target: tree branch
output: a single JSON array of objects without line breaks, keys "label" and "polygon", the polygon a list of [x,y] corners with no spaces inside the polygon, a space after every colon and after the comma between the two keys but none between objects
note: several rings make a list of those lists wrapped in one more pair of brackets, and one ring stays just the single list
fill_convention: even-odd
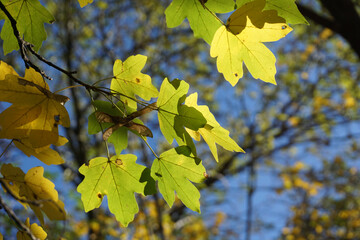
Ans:
[{"label": "tree branch", "polygon": [[41,240],[34,235],[33,234],[29,228],[20,220],[9,206],[5,203],[0,194],[0,206],[2,206],[10,218],[14,220],[17,225],[21,227],[22,231],[23,231],[33,240]]},{"label": "tree branch", "polygon": [[21,37],[16,25],[18,25],[16,21],[9,12],[6,8],[4,4],[0,1],[0,8],[5,14],[8,18],[11,24],[13,31],[14,35],[16,38],[20,49],[20,53],[23,60],[26,68],[32,67],[36,71],[40,73],[43,77],[47,79],[52,80],[53,79],[46,75],[44,71],[41,71],[39,67],[32,63],[27,56],[27,49],[32,48],[33,45],[31,43],[27,42],[22,38]]}]

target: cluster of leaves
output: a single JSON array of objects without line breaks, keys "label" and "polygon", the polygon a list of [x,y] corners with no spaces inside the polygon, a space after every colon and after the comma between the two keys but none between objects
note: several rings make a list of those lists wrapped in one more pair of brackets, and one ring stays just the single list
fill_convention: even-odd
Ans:
[{"label": "cluster of leaves", "polygon": [[[145,195],[153,194],[156,190],[155,181],[168,206],[172,206],[175,200],[175,191],[180,200],[191,210],[200,212],[199,191],[191,182],[198,183],[208,176],[198,156],[193,139],[199,141],[202,137],[208,145],[213,156],[219,162],[216,143],[229,151],[244,152],[229,135],[229,131],[220,126],[207,106],[198,104],[198,93],[188,94],[190,85],[183,80],[175,79],[171,81],[165,78],[162,83],[159,90],[152,84],[151,77],[141,72],[148,58],[142,55],[130,56],[126,61],[116,60],[113,67],[113,76],[110,86],[105,89],[97,84],[89,85],[78,80],[89,92],[90,98],[93,91],[103,94],[108,101],[92,101],[95,111],[88,118],[88,134],[102,132],[103,140],[114,145],[115,153],[111,153],[107,147],[107,157],[95,157],[80,167],[79,172],[85,177],[78,187],[86,213],[100,206],[105,195],[107,195],[109,209],[125,227],[133,220],[138,208],[134,193]],[[187,17],[195,36],[202,38],[211,45],[210,55],[217,59],[217,69],[234,86],[243,75],[243,62],[253,77],[275,84],[275,57],[263,43],[276,41],[286,36],[292,30],[288,24],[307,23],[298,10],[293,0],[271,1],[260,0],[248,1],[237,0],[236,5],[233,0],[216,1],[212,0],[174,0],[165,12],[168,27],[177,27]],[[24,77],[20,77],[10,66],[1,61],[0,70],[0,100],[13,104],[0,114],[0,137],[8,139],[18,148],[28,156],[33,156],[47,164],[60,164],[65,161],[50,145],[63,146],[68,140],[58,134],[58,126],[70,127],[70,120],[64,104],[70,99],[51,91],[43,78],[44,74],[33,68],[27,68]],[[20,169],[9,164],[4,164],[1,169],[1,183],[6,191],[25,206],[31,207],[42,224],[44,223],[42,212],[46,214],[50,220],[65,220],[64,204],[59,200],[53,184],[43,176],[44,169],[40,167],[31,168],[25,175]],[[38,50],[46,37],[43,24],[53,22],[55,18],[36,0],[26,1],[22,0],[14,1],[1,0],[0,19],[6,19],[0,36],[4,41],[3,47],[5,54],[20,48],[23,59],[25,54],[23,41],[30,43],[30,49]],[[138,117],[157,110],[158,124],[164,137],[172,147],[158,156],[148,143],[146,138],[153,137],[152,131]],[[145,142],[155,156],[150,169],[136,162],[137,157],[132,154],[120,154],[127,148],[128,132],[133,133]],[[232,13],[224,24],[215,13]],[[79,0],[81,7],[92,2]]]}]

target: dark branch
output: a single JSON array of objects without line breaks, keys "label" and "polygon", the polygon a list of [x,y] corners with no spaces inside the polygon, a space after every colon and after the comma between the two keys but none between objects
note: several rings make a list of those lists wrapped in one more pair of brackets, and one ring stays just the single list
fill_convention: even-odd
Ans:
[{"label": "dark branch", "polygon": [[316,23],[322,26],[330,29],[342,36],[349,44],[360,59],[360,31],[354,30],[354,26],[360,26],[360,17],[356,10],[356,6],[354,4],[351,0],[320,0],[324,9],[328,11],[331,15],[332,19],[330,19],[301,4],[298,5],[299,9],[304,16],[310,19]]}]

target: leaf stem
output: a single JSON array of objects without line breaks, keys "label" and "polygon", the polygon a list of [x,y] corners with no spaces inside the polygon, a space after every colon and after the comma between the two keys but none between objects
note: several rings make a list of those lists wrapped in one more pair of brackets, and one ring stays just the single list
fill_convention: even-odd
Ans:
[{"label": "leaf stem", "polygon": [[[107,141],[103,139],[104,142],[106,147],[107,153],[107,157],[109,161],[110,159],[110,154],[109,147]],[[87,89],[91,99],[92,104],[93,103],[94,101],[94,99],[92,95],[90,90],[88,89]],[[102,133],[104,133],[104,130],[102,125],[100,125],[102,124],[98,122],[100,126]],[[94,104],[93,104],[92,105],[95,111],[97,111],[97,110]]]},{"label": "leaf stem", "polygon": [[61,89],[54,92],[54,94],[56,94],[67,89],[75,88],[80,87],[82,87],[82,85],[72,85],[74,86],[69,86]]},{"label": "leaf stem", "polygon": [[223,25],[225,25],[225,23],[213,12],[205,5],[206,4],[200,1],[202,6],[203,6],[204,9],[208,11],[211,15],[213,15],[216,19],[217,20]]},{"label": "leaf stem", "polygon": [[116,77],[114,76],[110,76],[112,77],[107,77],[96,81],[96,82],[92,84],[94,86],[99,83],[103,81],[110,80]]},{"label": "leaf stem", "polygon": [[0,158],[3,156],[10,146],[14,140],[12,139],[10,143],[6,146],[3,152],[1,153]]},{"label": "leaf stem", "polygon": [[157,155],[153,149],[149,144],[145,138],[146,137],[142,136],[141,137],[145,143],[151,151],[156,158],[159,159],[158,155]]}]

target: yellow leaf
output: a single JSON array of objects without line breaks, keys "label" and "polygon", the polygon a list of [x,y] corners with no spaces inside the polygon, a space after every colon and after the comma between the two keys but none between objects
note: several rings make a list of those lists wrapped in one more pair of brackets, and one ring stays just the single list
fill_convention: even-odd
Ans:
[{"label": "yellow leaf", "polygon": [[347,92],[346,92],[342,95],[344,103],[343,104],[345,108],[351,108],[355,106],[356,106],[357,101],[356,100],[354,97],[352,97],[351,93]]},{"label": "yellow leaf", "polygon": [[92,3],[94,1],[92,0],[78,0],[79,3],[81,8],[82,8],[87,5]]},{"label": "yellow leaf", "polygon": [[[42,240],[46,239],[47,235],[47,233],[39,226],[35,223],[31,224],[31,227],[30,224],[29,218],[26,219],[25,225],[30,228],[30,230],[35,237],[41,240]],[[18,231],[17,235],[17,240],[31,240],[31,239],[25,231]]]},{"label": "yellow leaf", "polygon": [[6,101],[14,104],[0,114],[0,138],[17,139],[29,138],[31,148],[37,148],[58,142],[58,124],[62,125],[66,127],[70,127],[70,120],[67,112],[63,104],[69,100],[67,97],[52,93],[49,89],[49,87],[40,74],[33,69],[26,69],[25,77],[23,78],[14,73],[11,67],[1,62],[0,69],[0,101]]},{"label": "yellow leaf", "polygon": [[228,19],[226,26],[221,26],[216,32],[211,45],[210,53],[213,58],[217,57],[217,65],[218,71],[224,75],[225,79],[234,86],[243,75],[243,61],[253,77],[258,78],[266,82],[276,84],[275,77],[276,70],[275,65],[276,59],[272,52],[261,42],[269,42],[276,41],[286,36],[292,29],[286,24],[284,19],[278,16],[276,10],[267,10],[263,11],[265,4],[265,0],[256,0],[246,4],[234,12]]},{"label": "yellow leaf", "polygon": [[15,141],[14,142],[15,146],[28,156],[28,157],[33,156],[37,158],[46,164],[49,165],[53,164],[56,165],[64,163],[64,161],[57,151],[51,149],[48,145],[45,149],[41,148],[39,150],[30,146],[23,140],[21,141],[17,140]]},{"label": "yellow leaf", "polygon": [[44,224],[44,221],[42,211],[46,214],[50,220],[65,220],[66,215],[63,202],[58,199],[58,193],[54,188],[54,184],[49,180],[43,177],[44,169],[41,167],[37,167],[31,168],[25,175],[20,168],[14,167],[10,164],[3,164],[0,171],[3,176],[3,179],[13,194],[24,200],[35,202],[41,205],[37,205],[30,203],[24,203],[30,206],[42,224]]},{"label": "yellow leaf", "polygon": [[13,68],[11,66],[4,62],[0,61],[0,80],[4,80],[6,75],[9,74],[17,75],[17,74]]}]

